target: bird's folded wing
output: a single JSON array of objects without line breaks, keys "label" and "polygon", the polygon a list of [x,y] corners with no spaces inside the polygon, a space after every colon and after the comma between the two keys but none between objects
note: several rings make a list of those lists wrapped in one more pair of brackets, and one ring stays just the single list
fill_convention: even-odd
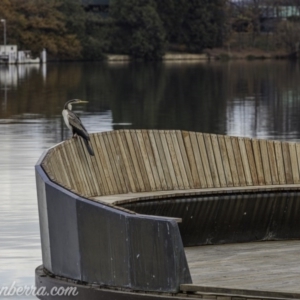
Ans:
[{"label": "bird's folded wing", "polygon": [[74,131],[88,140],[89,140],[89,136],[86,129],[85,128],[81,122],[81,120],[73,113],[69,113],[68,115],[68,119],[70,124],[74,129]]}]

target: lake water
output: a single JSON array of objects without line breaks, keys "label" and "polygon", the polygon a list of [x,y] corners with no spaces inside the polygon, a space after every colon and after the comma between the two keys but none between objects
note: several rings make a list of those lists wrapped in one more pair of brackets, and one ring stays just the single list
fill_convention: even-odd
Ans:
[{"label": "lake water", "polygon": [[17,286],[34,286],[34,268],[41,264],[41,256],[34,165],[44,150],[64,139],[69,138],[70,134],[62,122],[61,113],[64,102],[75,97],[88,100],[89,104],[77,106],[76,110],[89,131],[94,132],[124,128],[129,129],[180,129],[213,133],[294,141],[300,141],[300,64],[292,61],[235,61],[224,63],[220,62],[158,63],[116,63],[112,64],[100,63],[50,63],[46,66],[0,66],[0,286],[11,286],[14,281]]}]

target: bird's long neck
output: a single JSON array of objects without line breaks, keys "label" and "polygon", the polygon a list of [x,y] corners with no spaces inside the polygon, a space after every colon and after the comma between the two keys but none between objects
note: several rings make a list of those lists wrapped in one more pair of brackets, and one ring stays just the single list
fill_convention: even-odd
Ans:
[{"label": "bird's long neck", "polygon": [[72,110],[72,104],[69,102],[67,102],[64,107],[64,109],[71,110]]}]

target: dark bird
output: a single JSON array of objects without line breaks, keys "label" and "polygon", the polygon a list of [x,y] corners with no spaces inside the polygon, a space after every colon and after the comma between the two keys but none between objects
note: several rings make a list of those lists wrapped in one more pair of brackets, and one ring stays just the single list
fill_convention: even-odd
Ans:
[{"label": "dark bird", "polygon": [[74,99],[67,101],[64,106],[64,108],[62,112],[63,118],[66,125],[70,130],[72,130],[73,137],[80,136],[83,140],[90,155],[94,157],[94,152],[89,142],[90,142],[90,138],[88,133],[86,129],[82,123],[79,117],[72,110],[72,104],[86,103],[89,101],[85,101],[78,99]]}]

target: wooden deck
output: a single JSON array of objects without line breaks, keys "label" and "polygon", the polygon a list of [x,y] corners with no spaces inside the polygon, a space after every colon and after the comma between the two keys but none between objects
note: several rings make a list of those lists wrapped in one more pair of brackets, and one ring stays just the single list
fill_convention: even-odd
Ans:
[{"label": "wooden deck", "polygon": [[91,197],[94,200],[104,203],[112,205],[120,205],[140,201],[154,200],[161,199],[167,199],[177,197],[186,197],[206,195],[219,195],[240,194],[245,193],[280,192],[287,191],[291,192],[300,190],[300,184],[287,185],[276,185],[254,186],[242,187],[220,188],[194,189],[179,190],[159,191],[148,192],[132,193],[121,194],[101,196]]},{"label": "wooden deck", "polygon": [[181,288],[186,291],[204,291],[209,292],[226,291],[230,294],[243,294],[257,296],[268,295],[275,298],[300,298],[300,240],[284,241],[263,242],[205,246],[185,248],[187,258],[193,281],[193,285],[182,285]]}]

